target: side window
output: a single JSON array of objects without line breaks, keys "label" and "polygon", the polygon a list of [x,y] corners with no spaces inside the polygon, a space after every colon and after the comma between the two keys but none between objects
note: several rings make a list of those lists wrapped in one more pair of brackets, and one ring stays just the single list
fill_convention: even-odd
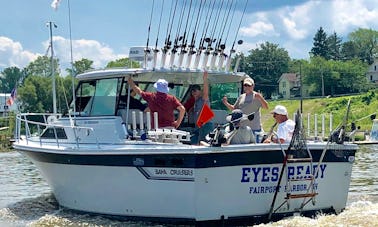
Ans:
[{"label": "side window", "polygon": [[119,85],[119,79],[115,78],[113,79],[108,79],[98,80],[96,84],[95,95],[94,93],[92,107],[90,113],[91,116],[96,116],[113,115],[115,114],[115,110],[117,97],[117,93]]}]

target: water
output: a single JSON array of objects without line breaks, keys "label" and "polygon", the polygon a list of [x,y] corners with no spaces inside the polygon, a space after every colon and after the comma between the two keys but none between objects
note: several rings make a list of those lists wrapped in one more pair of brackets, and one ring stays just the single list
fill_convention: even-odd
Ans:
[{"label": "water", "polygon": [[[31,162],[17,152],[0,153],[0,227],[43,226],[81,226],[90,227],[113,226],[165,226],[151,223],[128,221],[121,221],[110,219],[100,215],[91,215],[78,213],[65,209],[59,207],[48,186],[41,176],[39,172]],[[345,211],[338,215],[322,215],[314,219],[299,217],[292,217],[277,222],[266,224],[262,224],[257,226],[291,226],[358,226],[369,227],[378,226],[378,174],[375,173],[378,171],[378,145],[370,145],[366,146],[361,146],[356,155],[356,161],[353,168],[352,180],[349,193],[347,205]]]}]

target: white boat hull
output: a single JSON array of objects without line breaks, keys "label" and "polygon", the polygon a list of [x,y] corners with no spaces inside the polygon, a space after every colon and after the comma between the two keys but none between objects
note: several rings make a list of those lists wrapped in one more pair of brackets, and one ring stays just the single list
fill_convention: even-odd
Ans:
[{"label": "white boat hull", "polygon": [[[29,156],[41,171],[51,188],[60,205],[74,210],[120,216],[196,221],[220,220],[248,218],[256,219],[268,216],[282,166],[283,157],[278,145],[263,144],[259,145],[250,145],[246,148],[240,149],[241,146],[210,147],[198,147],[187,145],[178,145],[182,148],[172,148],[172,153],[157,153],[156,147],[139,150],[118,151],[120,150],[106,151],[95,150],[83,152],[75,150],[53,151],[49,150],[28,151],[32,147],[30,141],[27,147],[15,146],[23,153]],[[321,210],[339,212],[345,208],[354,158],[355,146],[337,145],[338,153],[329,150],[331,155],[321,163],[315,182],[317,195],[314,203],[307,204],[301,211],[313,213]],[[307,178],[311,169],[309,162],[290,164],[288,171],[289,176],[296,179]],[[297,212],[304,199],[291,199],[277,210],[273,216],[286,216]],[[274,209],[283,203],[287,194],[287,178],[285,174],[281,183]],[[305,180],[299,180],[291,184],[291,193],[306,193],[309,183]],[[312,147],[320,154],[325,143],[316,144]],[[347,148],[340,158],[340,148]],[[317,163],[315,161],[312,168],[316,168]],[[254,161],[248,164],[249,159]],[[273,161],[280,158],[279,162]]]}]

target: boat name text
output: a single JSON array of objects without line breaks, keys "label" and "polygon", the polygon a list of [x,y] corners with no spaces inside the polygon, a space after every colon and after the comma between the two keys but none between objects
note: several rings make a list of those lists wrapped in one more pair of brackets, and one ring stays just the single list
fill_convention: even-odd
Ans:
[{"label": "boat name text", "polygon": [[[279,178],[280,172],[281,167],[272,167],[266,166],[268,167],[246,167],[242,168],[241,179],[241,183],[254,182],[277,182]],[[299,165],[295,166],[291,166],[287,167],[287,179],[307,179],[312,177],[312,173],[316,173],[317,165],[309,166],[311,165]],[[324,178],[325,171],[328,164],[321,164],[317,174],[314,178]]]}]

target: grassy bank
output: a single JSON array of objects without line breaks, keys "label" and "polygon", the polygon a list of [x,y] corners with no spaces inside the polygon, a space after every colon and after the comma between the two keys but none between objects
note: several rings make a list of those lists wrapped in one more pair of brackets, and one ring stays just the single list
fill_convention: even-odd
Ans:
[{"label": "grassy bank", "polygon": [[[339,97],[333,97],[310,99],[302,99],[302,106],[304,119],[306,122],[308,112],[313,117],[316,113],[318,116],[318,129],[321,129],[321,116],[323,113],[326,117],[326,122],[329,122],[329,114],[332,114],[333,118],[333,128],[336,128],[342,121],[346,112],[348,100],[351,100],[349,119],[348,123],[355,122],[357,127],[358,125],[361,131],[370,131],[372,124],[371,115],[377,113],[378,101],[377,89],[364,94]],[[262,110],[262,123],[265,131],[269,130],[274,122],[274,120],[269,112],[278,104],[286,106],[288,110],[290,118],[293,118],[293,114],[300,108],[300,99],[294,100],[282,100],[268,101],[269,105],[269,110]],[[310,122],[312,130],[314,127],[314,120],[312,117]],[[305,128],[307,128],[307,123],[305,123]]]}]

